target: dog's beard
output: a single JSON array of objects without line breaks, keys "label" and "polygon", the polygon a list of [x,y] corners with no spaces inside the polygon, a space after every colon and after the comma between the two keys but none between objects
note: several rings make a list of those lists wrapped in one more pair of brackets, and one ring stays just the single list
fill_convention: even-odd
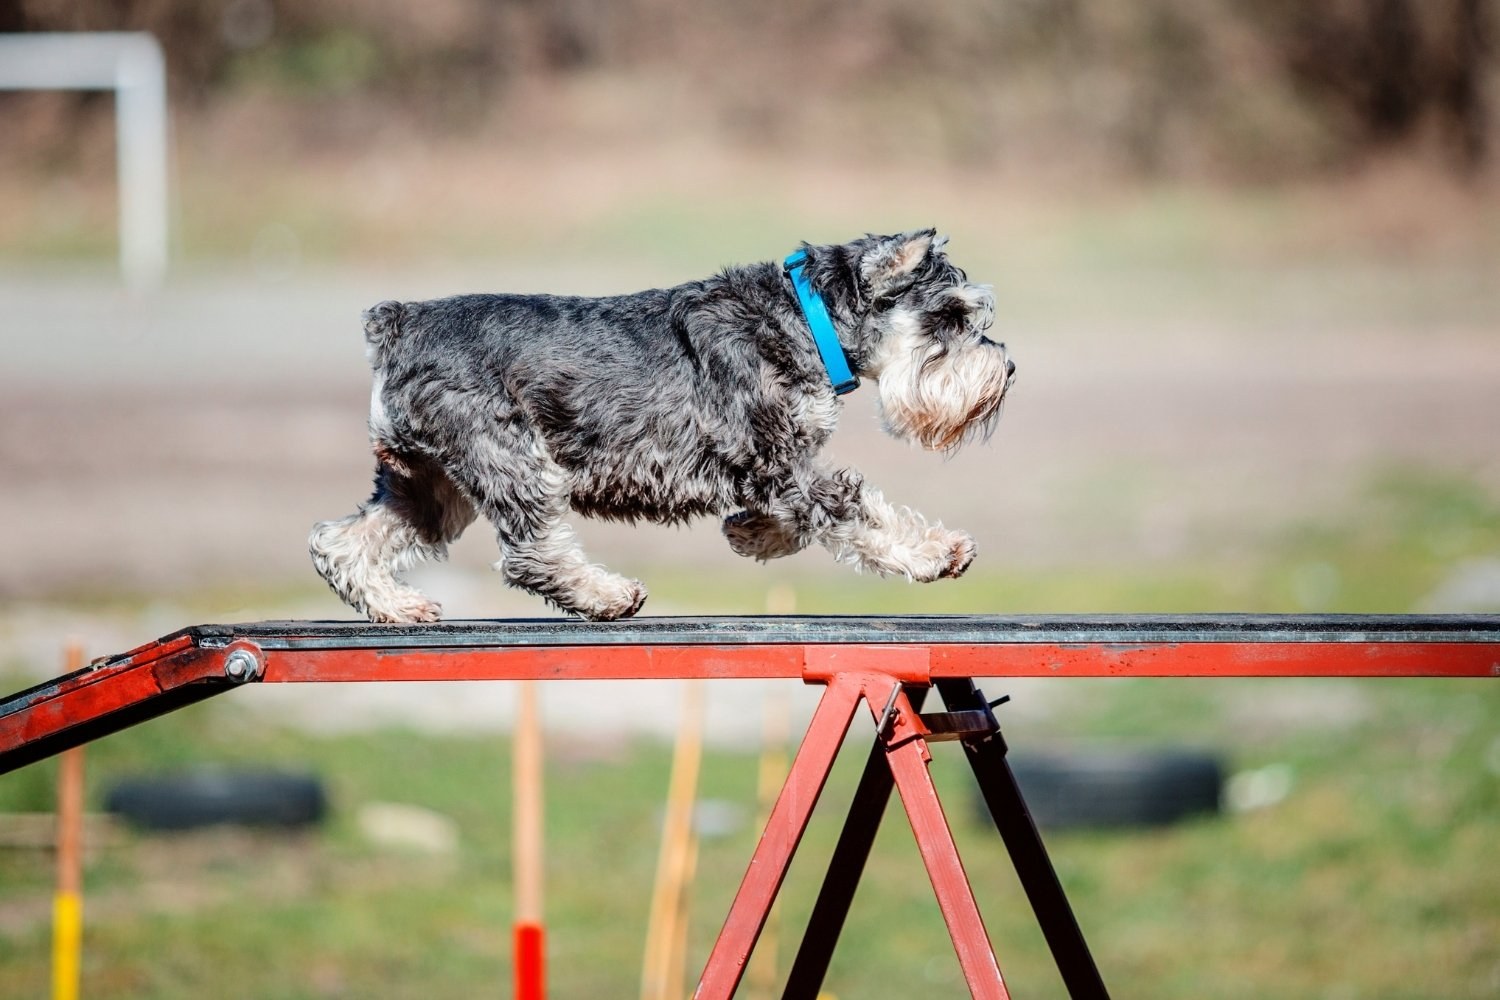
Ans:
[{"label": "dog's beard", "polygon": [[946,346],[920,332],[914,316],[897,317],[882,344],[878,378],[880,408],[886,431],[897,438],[914,441],[932,451],[950,451],[975,438],[988,437],[998,421],[1010,377],[1007,354],[1001,345],[978,340]]}]

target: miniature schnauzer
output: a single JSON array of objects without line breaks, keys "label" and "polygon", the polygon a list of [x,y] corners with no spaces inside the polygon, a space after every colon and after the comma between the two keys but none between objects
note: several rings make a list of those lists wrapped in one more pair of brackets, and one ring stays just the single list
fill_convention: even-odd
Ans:
[{"label": "miniature schnauzer", "polygon": [[853,469],[830,468],[817,459],[842,409],[837,392],[874,378],[886,431],[932,450],[949,451],[992,430],[1015,372],[1004,346],[987,338],[995,307],[991,287],[972,283],[944,254],[945,240],[932,229],[824,246],[805,245],[783,265],[735,266],[712,278],[663,289],[605,298],[478,294],[411,303],[381,302],[363,315],[373,379],[369,428],[377,464],[373,497],[354,515],[315,525],[308,543],[317,570],[341,599],[376,622],[436,622],[442,609],[397,576],[421,559],[445,557],[447,547],[482,513],[497,531],[505,581],[587,619],[612,620],[636,614],[647,597],[646,587],[588,560],[564,519],[570,509],[586,516],[677,523],[701,515],[725,516],[722,530],[734,552],[763,561],[795,553],[815,541],[855,567],[923,582],[962,575],[976,554],[973,538],[888,502]]}]

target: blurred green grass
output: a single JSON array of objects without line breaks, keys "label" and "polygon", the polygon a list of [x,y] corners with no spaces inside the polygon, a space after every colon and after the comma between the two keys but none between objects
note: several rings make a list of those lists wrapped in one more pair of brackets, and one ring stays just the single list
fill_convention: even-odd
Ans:
[{"label": "blurred green grass", "polygon": [[[1044,700],[1047,712],[1019,712],[1005,724],[1012,747],[1184,743],[1218,750],[1238,769],[1283,765],[1294,778],[1288,798],[1259,812],[1202,819],[1157,832],[1056,832],[1047,837],[1062,878],[1114,995],[1164,997],[1493,997],[1500,989],[1500,766],[1500,684],[1491,681],[1141,680],[1052,681],[1017,692]],[[97,854],[88,872],[85,990],[90,996],[458,997],[502,988],[509,977],[509,757],[505,738],[390,731],[322,737],[250,721],[229,698],[197,706],[98,742],[89,752],[91,802],[113,776],[205,762],[312,769],[329,783],[335,811],[325,829],[297,837],[220,832],[171,837],[134,836]],[[799,585],[799,611],[990,611],[1415,610],[1454,564],[1500,551],[1500,502],[1464,477],[1397,468],[1375,476],[1352,509],[1292,526],[1257,559],[1235,568],[1162,565],[1143,573],[1104,569],[974,577],[945,590],[838,577],[838,586]],[[548,916],[554,997],[626,996],[635,991],[670,749],[645,740],[624,745],[552,746],[548,774]],[[930,997],[964,996],[963,983],[908,829],[890,813],[831,971],[828,986],[839,997],[879,996],[893,989]],[[1009,984],[1018,997],[1064,995],[997,838],[976,816],[961,753],[936,746],[932,765]],[[0,850],[0,997],[41,995],[47,987],[49,856]],[[786,884],[780,938],[784,966],[806,919],[869,738],[857,724]],[[404,857],[368,844],[353,819],[358,806],[375,800],[419,804],[452,818],[462,840],[454,858]],[[700,969],[754,845],[750,825],[702,844],[691,925],[690,978]],[[653,576],[659,598],[689,610],[742,612],[763,598],[765,579],[749,574],[706,578],[681,572]],[[699,793],[754,813],[755,756],[722,748],[707,753]],[[49,809],[55,765],[46,761],[0,780],[0,811]]]},{"label": "blurred green grass", "polygon": [[[1055,833],[1048,837],[1062,878],[1116,996],[1492,997],[1500,965],[1500,871],[1491,862],[1500,827],[1500,686],[1490,682],[1350,681],[1366,708],[1360,717],[1273,736],[1235,722],[1256,717],[1255,703],[1298,698],[1298,682],[1067,682],[1070,708],[1046,724],[1022,721],[1008,727],[1011,742],[1183,740],[1214,745],[1243,767],[1282,763],[1296,774],[1291,796],[1262,813],[1197,820],[1162,832]],[[313,768],[329,781],[336,810],[328,828],[312,836],[205,834],[133,839],[103,853],[88,874],[89,895],[105,913],[88,923],[84,986],[93,996],[468,996],[506,981],[508,962],[508,751],[504,739],[396,732],[324,738],[243,727],[229,705],[206,704],[107,739],[90,751],[90,783],[96,791],[114,775],[199,761]],[[548,905],[554,997],[619,996],[634,990],[668,763],[667,748],[641,743],[583,757],[554,745],[548,792]],[[960,977],[908,831],[891,813],[829,977],[839,996],[870,996],[897,987],[925,996],[963,996]],[[998,841],[975,817],[959,753],[939,747],[932,765],[1009,982],[1018,996],[1063,996]],[[462,849],[447,862],[385,854],[362,840],[350,817],[356,805],[375,800],[414,803],[451,816],[461,832]],[[866,741],[862,728],[847,747],[784,891],[783,958],[805,921]],[[702,845],[691,932],[694,975],[719,927],[754,841],[745,827]],[[45,920],[7,917],[0,942],[0,994],[19,997],[44,992],[48,950]],[[747,754],[711,750],[705,761],[700,793],[753,810],[755,759]],[[36,853],[0,853],[5,909],[47,897],[48,867]],[[5,808],[45,808],[54,766],[48,762],[8,778],[0,792]]]}]

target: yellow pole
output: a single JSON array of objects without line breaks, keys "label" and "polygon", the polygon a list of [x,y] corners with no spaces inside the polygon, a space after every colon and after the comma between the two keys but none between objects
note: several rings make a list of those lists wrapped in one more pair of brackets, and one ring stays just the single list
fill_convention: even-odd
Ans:
[{"label": "yellow pole", "polygon": [[[77,1000],[80,991],[82,930],[82,829],[84,770],[83,747],[74,747],[61,755],[58,777],[57,825],[57,886],[54,900],[52,1000]],[[65,672],[71,673],[85,665],[82,646],[73,642],[65,651]]]},{"label": "yellow pole", "polygon": [[696,845],[693,833],[693,810],[702,750],[703,693],[701,682],[687,682],[683,690],[683,718],[676,741],[657,871],[650,912],[641,987],[641,1000],[681,1000],[683,993],[683,965],[685,961],[688,890],[696,863]]},{"label": "yellow pole", "polygon": [[672,915],[672,931],[666,947],[667,952],[664,994],[670,1000],[683,1000],[687,995],[685,991],[688,934],[691,903],[690,888],[694,879],[698,850],[698,839],[692,823],[690,810],[685,840],[677,861],[676,880],[677,884],[676,903]]}]

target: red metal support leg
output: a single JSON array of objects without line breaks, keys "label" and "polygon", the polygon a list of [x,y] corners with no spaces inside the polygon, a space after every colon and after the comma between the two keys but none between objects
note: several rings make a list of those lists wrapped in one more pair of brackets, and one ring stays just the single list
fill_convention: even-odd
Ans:
[{"label": "red metal support leg", "polygon": [[[982,794],[1010,857],[1072,1000],[1109,1000],[1109,995],[1007,760],[1007,745],[999,728],[986,737],[963,739],[962,744]],[[947,679],[936,683],[948,709],[955,711],[981,709],[987,701],[970,679]]]},{"label": "red metal support leg", "polygon": [[970,991],[975,1000],[1006,1000],[1010,998],[928,769],[930,758],[919,718],[903,693],[896,698],[897,714],[887,736],[886,754],[899,792]]},{"label": "red metal support leg", "polygon": [[[888,804],[894,781],[886,756],[884,740],[877,736],[870,750],[843,829],[828,865],[821,890],[809,917],[803,940],[788,974],[781,1000],[815,1000],[820,995],[832,955],[842,931]],[[927,692],[926,687],[908,686],[905,692],[914,709],[919,710]]]},{"label": "red metal support leg", "polygon": [[814,715],[709,959],[694,995],[695,1000],[729,1000],[736,989],[839,750],[864,688],[859,675],[838,675],[829,684]]}]

